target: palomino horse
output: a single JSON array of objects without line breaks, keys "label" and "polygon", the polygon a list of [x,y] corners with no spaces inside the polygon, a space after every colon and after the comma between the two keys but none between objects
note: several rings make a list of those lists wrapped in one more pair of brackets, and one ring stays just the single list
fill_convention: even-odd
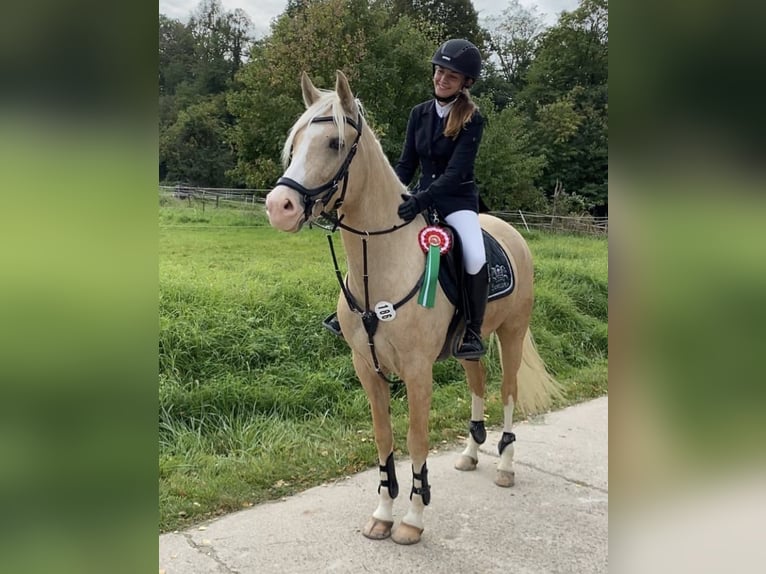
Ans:
[{"label": "palomino horse", "polygon": [[[338,70],[335,91],[319,91],[304,72],[301,82],[306,111],[293,125],[282,152],[286,170],[265,201],[271,226],[293,233],[322,213],[335,212],[347,258],[347,277],[336,307],[343,334],[352,350],[354,367],[369,399],[380,466],[379,503],[362,532],[367,538],[382,539],[391,535],[396,543],[411,544],[419,541],[424,528],[424,507],[431,501],[426,462],[429,449],[428,422],[432,391],[432,368],[442,349],[455,308],[439,287],[433,308],[419,305],[412,296],[422,278],[425,257],[418,243],[418,233],[427,223],[422,215],[407,225],[396,214],[404,189],[384,154],[378,140],[366,124],[345,76]],[[504,406],[504,432],[499,448],[501,454],[495,481],[499,486],[511,486],[514,482],[512,416],[516,404],[526,413],[546,409],[559,386],[547,373],[530,337],[529,324],[533,301],[533,269],[530,251],[522,236],[508,224],[485,213],[479,217],[483,228],[496,238],[509,257],[517,281],[512,294],[488,304],[482,333],[485,337],[494,332],[499,340],[503,372],[501,395]],[[394,373],[405,383],[409,410],[408,450],[412,460],[413,480],[409,509],[397,527],[393,530],[393,502],[398,492],[393,455],[394,444],[389,409],[391,392],[385,375]],[[480,361],[462,361],[473,398],[469,442],[454,466],[461,470],[474,470],[478,462],[478,448],[485,438],[484,419],[485,370]],[[389,302],[384,317],[372,312],[369,303]]]}]

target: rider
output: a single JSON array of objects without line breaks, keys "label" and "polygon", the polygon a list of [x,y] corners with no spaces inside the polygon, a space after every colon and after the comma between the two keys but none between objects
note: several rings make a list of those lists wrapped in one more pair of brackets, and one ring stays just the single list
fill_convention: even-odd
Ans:
[{"label": "rider", "polygon": [[[402,154],[394,169],[403,185],[410,185],[418,166],[421,172],[417,191],[405,196],[397,211],[402,220],[410,221],[423,211],[432,207],[456,230],[461,239],[465,272],[464,293],[466,300],[466,330],[462,343],[455,356],[467,359],[477,359],[486,352],[481,340],[481,328],[487,301],[488,275],[483,238],[478,219],[479,199],[474,180],[474,164],[483,131],[483,119],[471,98],[468,90],[479,76],[482,64],[480,52],[471,42],[463,39],[452,39],[443,43],[431,58],[433,77],[434,98],[415,106],[410,113]],[[324,321],[325,326],[337,335],[341,334],[337,318],[333,315]]]},{"label": "rider", "polygon": [[465,270],[464,293],[466,300],[466,330],[461,346],[455,354],[459,358],[477,359],[486,352],[481,340],[481,329],[487,300],[488,276],[483,238],[478,219],[479,202],[478,193],[474,180],[474,164],[483,133],[483,119],[468,91],[479,76],[482,64],[480,52],[471,42],[463,39],[451,39],[442,44],[436,51],[432,59],[434,98],[415,106],[410,114],[403,151],[395,170],[403,184],[408,185],[412,180],[418,165],[421,170],[417,193],[406,195],[397,212],[407,222],[427,208],[433,207],[460,236],[463,249],[463,261]]}]

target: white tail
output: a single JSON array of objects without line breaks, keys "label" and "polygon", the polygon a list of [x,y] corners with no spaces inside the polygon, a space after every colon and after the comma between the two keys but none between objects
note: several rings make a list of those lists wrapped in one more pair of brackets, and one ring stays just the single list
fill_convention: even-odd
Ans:
[{"label": "white tail", "polygon": [[548,411],[554,399],[562,397],[563,391],[561,384],[549,374],[542,359],[538,353],[529,327],[525,335],[523,346],[522,360],[517,374],[518,396],[517,406],[524,414],[533,414]]}]

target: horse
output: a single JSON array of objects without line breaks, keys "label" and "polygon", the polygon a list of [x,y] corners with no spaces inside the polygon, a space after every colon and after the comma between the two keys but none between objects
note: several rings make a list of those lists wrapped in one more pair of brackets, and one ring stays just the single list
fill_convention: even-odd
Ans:
[{"label": "horse", "polygon": [[[369,539],[391,538],[400,545],[420,542],[424,528],[424,510],[431,500],[427,471],[428,423],[432,392],[434,363],[439,359],[455,309],[440,286],[430,309],[413,300],[413,287],[422,282],[425,255],[418,243],[419,230],[427,224],[422,214],[407,225],[396,215],[405,188],[398,179],[373,131],[366,124],[360,102],[354,98],[346,76],[337,70],[334,90],[318,90],[304,71],[300,79],[305,110],[290,130],[281,153],[285,171],[264,202],[271,226],[283,231],[296,233],[306,223],[332,214],[346,253],[347,272],[345,282],[335,265],[341,289],[336,310],[344,337],[351,349],[353,366],[370,402],[380,474],[377,506],[361,532]],[[514,484],[513,460],[515,436],[512,431],[514,406],[527,414],[548,409],[561,387],[547,371],[533,341],[529,326],[533,302],[533,261],[526,241],[510,224],[488,214],[479,215],[481,226],[498,241],[512,265],[516,284],[511,294],[487,304],[482,337],[495,333],[499,345],[502,370],[501,396],[504,407],[504,431],[498,447],[500,455],[494,483],[505,488]],[[407,447],[412,463],[413,480],[408,511],[394,529],[393,504],[399,489],[394,467],[389,378],[395,374],[405,384],[409,412]],[[461,360],[472,396],[468,442],[454,465],[459,471],[476,469],[479,446],[486,438],[484,423],[485,369],[481,361]],[[377,313],[371,310],[370,301],[376,303]]]}]

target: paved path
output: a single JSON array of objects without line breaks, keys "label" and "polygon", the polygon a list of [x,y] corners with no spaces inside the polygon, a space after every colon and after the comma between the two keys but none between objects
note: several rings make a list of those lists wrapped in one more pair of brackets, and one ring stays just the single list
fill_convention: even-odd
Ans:
[{"label": "paved path", "polygon": [[[183,531],[159,536],[159,569],[167,574],[374,573],[485,574],[606,573],[608,556],[608,397],[603,397],[515,425],[516,484],[507,490],[493,485],[500,432],[489,432],[476,472],[460,472],[452,468],[460,447],[428,457],[432,499],[426,511],[426,527],[420,544],[403,548],[390,540],[372,541],[361,536],[361,528],[376,505],[378,473],[375,468],[336,482],[316,487],[281,501],[262,504]],[[407,459],[396,461],[401,493],[393,508],[397,522],[404,515],[411,482],[410,463]]]}]

